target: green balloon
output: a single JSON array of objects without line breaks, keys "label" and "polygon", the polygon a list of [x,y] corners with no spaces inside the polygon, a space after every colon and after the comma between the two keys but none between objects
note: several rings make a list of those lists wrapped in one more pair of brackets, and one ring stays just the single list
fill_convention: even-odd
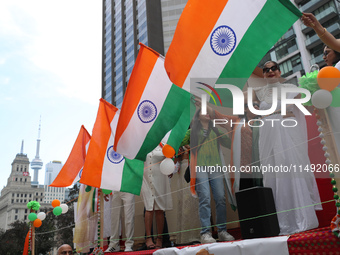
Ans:
[{"label": "green balloon", "polygon": [[102,189],[102,192],[105,194],[109,194],[113,191],[112,190]]},{"label": "green balloon", "polygon": [[330,106],[335,107],[340,107],[340,88],[335,88],[335,89],[331,91],[332,97],[333,97],[332,102]]},{"label": "green balloon", "polygon": [[37,214],[35,213],[30,213],[28,217],[29,220],[33,222],[33,221],[37,219]]},{"label": "green balloon", "polygon": [[62,212],[62,208],[60,206],[56,206],[53,210],[53,214],[56,216],[59,216]]}]

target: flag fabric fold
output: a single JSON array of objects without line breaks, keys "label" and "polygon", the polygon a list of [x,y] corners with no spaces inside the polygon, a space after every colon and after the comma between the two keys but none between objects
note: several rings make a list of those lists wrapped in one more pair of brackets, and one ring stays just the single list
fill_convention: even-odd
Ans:
[{"label": "flag fabric fold", "polygon": [[[225,84],[227,83],[235,85],[242,89],[246,81],[262,58],[268,51],[302,14],[289,0],[223,0],[219,1],[203,0],[189,0],[186,5],[179,20],[174,36],[165,58],[165,68],[171,81],[184,89],[193,93],[193,88],[190,89],[190,79],[215,78],[217,83]],[[219,92],[224,106],[232,106],[231,93],[221,93],[219,88]],[[222,80],[230,77],[233,81]]]},{"label": "flag fabric fold", "polygon": [[23,254],[24,255],[29,255],[29,247],[30,231],[32,230],[29,230],[26,236],[24,245]]},{"label": "flag fabric fold", "polygon": [[[140,49],[127,87],[122,106],[120,117],[118,122],[114,145],[114,150],[128,158],[133,159],[138,159],[145,161],[146,155],[156,147],[165,135],[169,131],[177,124],[179,120],[184,120],[189,125],[189,120],[181,118],[183,111],[190,107],[190,93],[172,84],[164,69],[164,58],[155,51],[140,43]],[[183,132],[182,138],[184,137],[187,126]]]},{"label": "flag fabric fold", "polygon": [[144,162],[137,160],[131,160],[126,158],[113,150],[113,146],[120,110],[103,99],[100,99],[99,107],[95,123],[93,128],[91,141],[89,146],[80,181],[82,183],[94,187],[116,191],[126,192],[139,195],[140,193],[143,177]]},{"label": "flag fabric fold", "polygon": [[67,160],[57,176],[50,186],[55,187],[67,187],[73,184],[79,180],[85,160],[87,151],[91,137],[90,135],[83,125],[82,125],[76,140],[69,156]]}]

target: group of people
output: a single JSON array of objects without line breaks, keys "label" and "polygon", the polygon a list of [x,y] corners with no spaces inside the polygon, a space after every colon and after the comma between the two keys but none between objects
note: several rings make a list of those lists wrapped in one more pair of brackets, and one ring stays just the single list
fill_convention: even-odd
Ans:
[{"label": "group of people", "polygon": [[[225,165],[222,146],[231,150],[231,164],[239,170],[243,166],[253,165],[284,166],[306,166],[310,165],[307,146],[307,134],[305,116],[294,104],[289,106],[286,115],[282,115],[280,110],[281,104],[280,88],[294,88],[296,85],[281,83],[281,73],[279,65],[273,61],[268,61],[263,65],[262,74],[267,85],[253,90],[252,108],[259,110],[271,109],[273,102],[273,89],[278,88],[277,108],[273,113],[267,116],[256,116],[249,108],[248,102],[245,102],[245,114],[241,116],[232,116],[223,114],[207,106],[207,114],[202,114],[201,109],[197,109],[189,129],[181,145],[180,163],[185,167],[181,169],[182,175],[189,162],[188,152],[190,147],[190,160],[191,178],[190,187],[191,193],[199,199],[197,207],[201,230],[200,235],[200,243],[209,243],[217,242],[210,229],[214,220],[217,229],[217,237],[219,241],[230,241],[236,239],[227,232],[227,203],[226,194],[231,205],[236,209],[235,192],[249,187],[260,186],[272,188],[279,223],[281,236],[304,231],[319,226],[315,210],[322,210],[319,193],[313,173],[309,172],[266,172],[262,174],[257,172],[247,173],[239,171],[232,177],[222,172],[209,172],[207,166]],[[173,208],[169,177],[160,172],[160,162],[165,158],[161,151],[163,142],[147,155],[145,166],[141,193],[145,211],[145,247],[148,249],[163,248],[165,212]],[[114,252],[120,250],[119,233],[121,215],[120,206],[124,208],[125,233],[126,237],[125,251],[133,251],[134,219],[134,195],[122,192],[114,192],[110,197],[112,209],[111,218],[112,233],[108,249],[104,252]],[[325,45],[323,58],[327,65],[337,67],[340,71],[340,40],[335,39],[317,20],[313,14],[304,13],[302,17],[303,24],[313,28]],[[328,107],[332,126],[335,132],[339,130],[339,136],[335,135],[340,152],[340,125],[336,121],[340,120],[339,109]],[[290,120],[295,120],[297,125],[293,127],[287,127],[280,125],[274,125],[265,119]],[[232,126],[228,124],[221,124],[218,128],[213,126],[212,119],[225,119],[237,124]],[[212,219],[211,200],[211,193],[215,202],[216,220]],[[299,98],[300,94],[291,92],[286,95],[290,99]],[[152,235],[153,221],[154,216],[156,220],[157,235]],[[254,120],[250,126],[248,120]],[[195,104],[200,105],[199,99]]]}]

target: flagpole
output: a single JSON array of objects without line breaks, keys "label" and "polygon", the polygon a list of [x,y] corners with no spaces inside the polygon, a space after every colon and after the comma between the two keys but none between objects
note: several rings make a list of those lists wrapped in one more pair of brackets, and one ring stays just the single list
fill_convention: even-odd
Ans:
[{"label": "flagpole", "polygon": [[32,232],[31,239],[32,240],[31,243],[31,255],[35,255],[35,228],[32,222],[31,224],[31,228]]},{"label": "flagpole", "polygon": [[102,189],[98,189],[100,190],[100,197],[99,195],[100,202],[100,206],[101,204],[99,215],[100,213],[100,221],[101,225],[100,232],[100,246],[103,250],[103,241],[104,223],[103,225],[104,221],[104,198],[103,194]]}]

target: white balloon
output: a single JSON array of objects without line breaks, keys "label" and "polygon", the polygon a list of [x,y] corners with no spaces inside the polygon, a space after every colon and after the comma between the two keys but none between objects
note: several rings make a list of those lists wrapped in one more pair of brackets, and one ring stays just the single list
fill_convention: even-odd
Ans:
[{"label": "white balloon", "polygon": [[328,91],[323,89],[319,89],[313,94],[311,99],[313,106],[314,106],[319,109],[324,109],[328,107],[332,102],[332,96],[331,92]]},{"label": "white balloon", "polygon": [[68,211],[68,207],[67,204],[61,204],[60,206],[62,209],[62,214],[66,213]]},{"label": "white balloon", "polygon": [[160,171],[165,175],[169,175],[173,173],[175,169],[175,165],[172,159],[168,158],[165,158],[160,164]]},{"label": "white balloon", "polygon": [[38,216],[36,217],[42,221],[46,218],[46,214],[44,212],[40,212],[36,215]]}]

